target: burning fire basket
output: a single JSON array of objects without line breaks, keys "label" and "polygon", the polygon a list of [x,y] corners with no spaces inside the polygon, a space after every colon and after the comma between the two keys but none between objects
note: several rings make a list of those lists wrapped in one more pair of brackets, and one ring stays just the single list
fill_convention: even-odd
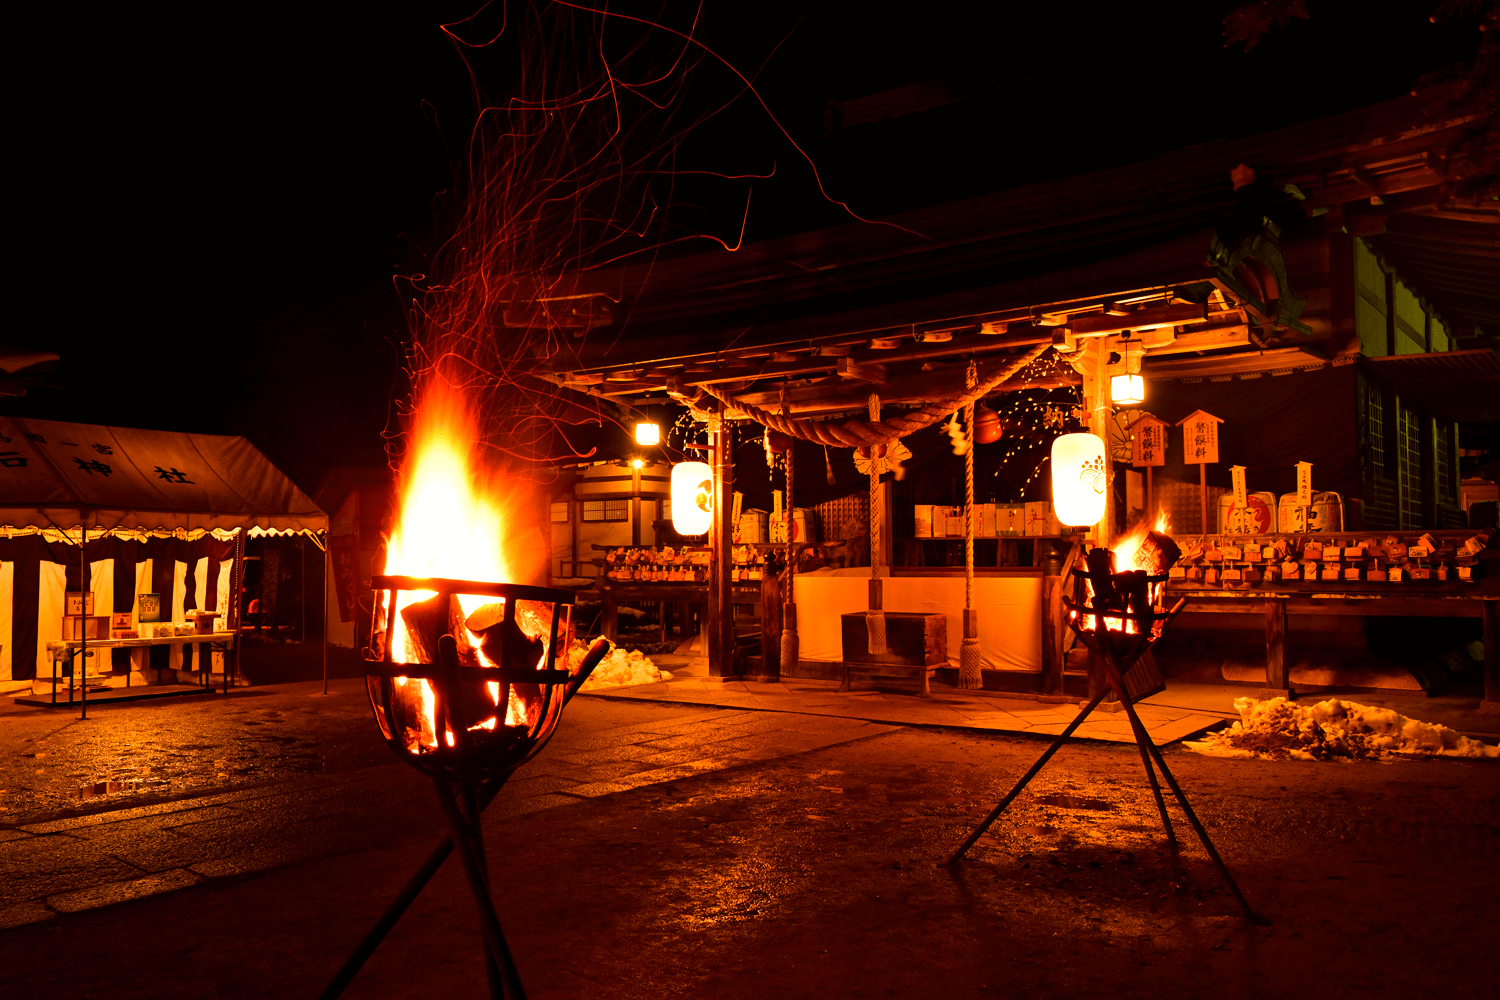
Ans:
[{"label": "burning fire basket", "polygon": [[597,639],[575,673],[567,669],[573,595],[566,591],[499,583],[385,576],[374,578],[374,616],[371,644],[366,651],[367,687],[375,718],[387,743],[406,762],[431,777],[450,830],[322,993],[324,999],[338,997],[456,845],[477,907],[484,945],[491,998],[521,1000],[526,997],[491,898],[480,820],[483,811],[514,771],[541,751],[554,732],[565,706],[610,648],[607,639]]},{"label": "burning fire basket", "polygon": [[[1138,569],[1116,572],[1114,551],[1097,547],[1086,554],[1087,571],[1073,567],[1074,597],[1063,599],[1068,611],[1067,623],[1101,662],[1109,685],[1095,695],[1002,800],[949,858],[947,864],[956,864],[1112,690],[1128,715],[1170,847],[1178,845],[1152,762],[1158,767],[1197,835],[1248,920],[1258,923],[1267,922],[1253,911],[1136,712],[1133,703],[1164,688],[1153,662],[1142,659],[1187,602],[1180,598],[1169,611],[1162,606],[1166,577]],[[1156,548],[1154,565],[1162,569],[1177,560],[1177,547],[1167,535],[1151,532],[1144,544]]]}]

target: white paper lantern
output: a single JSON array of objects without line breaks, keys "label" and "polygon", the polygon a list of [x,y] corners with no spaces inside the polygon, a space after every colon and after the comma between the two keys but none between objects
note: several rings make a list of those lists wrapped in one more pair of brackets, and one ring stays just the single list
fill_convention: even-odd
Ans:
[{"label": "white paper lantern", "polygon": [[1105,474],[1104,443],[1097,435],[1090,433],[1075,433],[1058,436],[1053,443],[1051,457],[1054,513],[1061,524],[1082,527],[1095,525],[1103,518],[1106,504],[1107,479]]},{"label": "white paper lantern", "polygon": [[708,464],[701,462],[686,462],[673,465],[671,481],[671,505],[674,530],[683,535],[699,535],[708,531],[712,519],[713,507],[713,492],[712,469]]},{"label": "white paper lantern", "polygon": [[657,423],[645,422],[635,424],[635,440],[638,445],[645,446],[654,446],[660,444],[660,427]]}]

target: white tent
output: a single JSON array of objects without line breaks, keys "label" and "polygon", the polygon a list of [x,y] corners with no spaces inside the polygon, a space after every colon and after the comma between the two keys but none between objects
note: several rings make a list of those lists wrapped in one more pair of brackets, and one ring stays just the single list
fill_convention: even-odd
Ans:
[{"label": "white tent", "polygon": [[[179,622],[188,609],[215,607],[237,624],[238,601],[231,599],[246,536],[327,532],[328,516],[245,438],[0,417],[0,681],[29,679],[47,670],[45,642],[60,637],[64,591],[79,588],[81,529],[87,529],[86,559],[97,613],[135,611],[137,593],[161,593],[163,612]],[[173,647],[174,666],[183,656],[182,647]]]}]

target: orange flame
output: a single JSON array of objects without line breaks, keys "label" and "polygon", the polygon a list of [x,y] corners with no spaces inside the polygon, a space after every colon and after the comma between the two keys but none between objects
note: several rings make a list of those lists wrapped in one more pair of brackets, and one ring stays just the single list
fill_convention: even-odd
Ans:
[{"label": "orange flame", "polygon": [[[514,583],[517,573],[531,569],[512,565],[507,553],[543,551],[540,544],[516,544],[519,507],[530,499],[530,492],[499,471],[486,468],[480,457],[481,442],[478,421],[461,392],[438,379],[426,386],[412,423],[408,452],[399,479],[400,515],[387,543],[385,574]],[[430,682],[421,680],[419,718],[421,731],[407,736],[414,752],[438,746],[436,694]],[[399,591],[391,646],[398,662],[418,662],[418,651],[412,647],[401,610],[434,595],[432,591]],[[526,709],[511,690],[505,713],[505,725],[527,725]],[[460,594],[457,598],[465,616],[497,598]],[[494,666],[479,648],[479,637],[466,631],[463,636],[484,663]],[[500,684],[492,682],[486,686],[497,708],[501,700]],[[492,717],[469,729],[494,729],[498,720]],[[445,729],[444,741],[452,747],[455,734]],[[405,678],[396,678],[397,685],[404,686]]]}]

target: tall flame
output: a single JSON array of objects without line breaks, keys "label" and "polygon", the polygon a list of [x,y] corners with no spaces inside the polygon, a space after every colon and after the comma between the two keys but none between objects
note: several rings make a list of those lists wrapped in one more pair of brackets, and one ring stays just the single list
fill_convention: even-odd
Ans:
[{"label": "tall flame", "polygon": [[[514,583],[517,570],[508,557],[509,552],[535,553],[537,546],[517,542],[520,508],[530,497],[530,490],[479,460],[481,443],[477,419],[461,392],[437,378],[428,384],[417,407],[398,484],[399,514],[387,543],[386,575]],[[425,678],[419,682],[419,732],[408,733],[408,741],[429,748],[438,746],[436,692]],[[401,610],[434,595],[433,591],[400,591],[391,646],[400,662],[416,662]],[[506,708],[506,725],[526,725],[525,707],[511,691]],[[465,616],[496,599],[492,596],[457,595]],[[492,699],[500,705],[499,683],[488,684]],[[469,728],[494,729],[497,719],[489,719]],[[465,635],[480,657],[478,636]],[[453,746],[454,733],[444,732],[444,741]],[[404,688],[407,678],[396,678],[397,685]]]}]

